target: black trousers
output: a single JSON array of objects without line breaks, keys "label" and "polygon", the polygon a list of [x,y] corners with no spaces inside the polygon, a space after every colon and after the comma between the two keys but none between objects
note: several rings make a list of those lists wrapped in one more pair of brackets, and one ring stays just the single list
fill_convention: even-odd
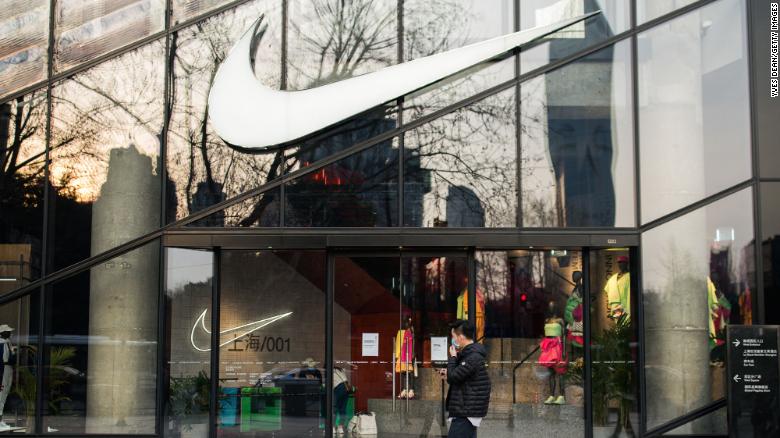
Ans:
[{"label": "black trousers", "polygon": [[467,418],[463,417],[457,417],[452,419],[448,433],[447,438],[477,438],[477,429]]}]

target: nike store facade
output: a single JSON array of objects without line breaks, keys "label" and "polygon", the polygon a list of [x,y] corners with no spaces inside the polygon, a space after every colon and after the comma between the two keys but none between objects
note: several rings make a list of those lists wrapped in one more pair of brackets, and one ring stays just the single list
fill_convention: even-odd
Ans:
[{"label": "nike store facade", "polygon": [[476,341],[485,346],[492,389],[488,414],[477,429],[480,437],[627,437],[728,435],[725,329],[730,325],[780,323],[780,106],[777,96],[776,0],[2,0],[0,34],[0,355],[3,359],[0,434],[212,438],[365,436],[375,423],[377,437],[446,436],[448,426],[440,368],[446,365],[452,320],[469,319],[476,326]]}]

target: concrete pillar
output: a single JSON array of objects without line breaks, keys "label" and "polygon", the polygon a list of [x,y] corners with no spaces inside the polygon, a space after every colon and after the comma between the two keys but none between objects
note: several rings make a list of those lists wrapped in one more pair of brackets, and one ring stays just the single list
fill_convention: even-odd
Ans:
[{"label": "concrete pillar", "polygon": [[[157,348],[157,301],[159,285],[159,246],[147,245],[94,267],[90,272],[89,344],[87,378],[87,433],[154,433]],[[102,185],[99,199],[93,204],[91,253],[95,255],[159,227],[160,193],[159,177],[154,173],[151,158],[142,154],[131,144],[129,148],[111,149],[106,182]]]},{"label": "concrete pillar", "polygon": [[[707,278],[709,271],[708,230],[705,211],[699,210],[645,233],[642,240],[643,286],[645,314],[646,375],[648,428],[652,428],[705,405],[712,400],[709,360],[708,329]],[[639,38],[639,126],[642,170],[642,222],[646,222],[702,199],[707,193],[712,171],[704,165],[711,146],[704,137],[703,118],[705,60],[703,54],[702,20],[698,12],[673,21]],[[677,432],[694,432],[690,423]]]}]

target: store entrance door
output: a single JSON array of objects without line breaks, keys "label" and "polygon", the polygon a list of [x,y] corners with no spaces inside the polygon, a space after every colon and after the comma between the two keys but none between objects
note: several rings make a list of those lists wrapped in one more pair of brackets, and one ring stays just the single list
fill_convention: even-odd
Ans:
[{"label": "store entrance door", "polygon": [[344,378],[348,385],[334,387],[334,423],[337,428],[347,426],[355,412],[364,411],[374,412],[380,436],[436,436],[445,434],[443,403],[445,387],[435,368],[444,366],[449,338],[448,324],[455,319],[468,317],[468,259],[465,252],[433,253],[399,253],[383,255],[338,254],[334,256],[334,336],[333,341],[334,363],[334,385],[339,385]]}]

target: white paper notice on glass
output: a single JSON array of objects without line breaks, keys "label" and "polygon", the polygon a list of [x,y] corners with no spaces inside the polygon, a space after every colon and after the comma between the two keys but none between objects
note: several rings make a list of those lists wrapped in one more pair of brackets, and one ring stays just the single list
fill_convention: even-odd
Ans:
[{"label": "white paper notice on glass", "polygon": [[362,338],[362,356],[372,356],[374,357],[379,356],[378,347],[379,333],[363,333]]},{"label": "white paper notice on glass", "polygon": [[431,361],[447,361],[447,343],[448,337],[431,337]]}]

